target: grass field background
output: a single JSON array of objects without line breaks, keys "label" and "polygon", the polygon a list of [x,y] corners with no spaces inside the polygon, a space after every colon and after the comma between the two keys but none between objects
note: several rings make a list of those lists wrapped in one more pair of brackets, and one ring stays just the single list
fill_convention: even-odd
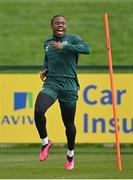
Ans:
[{"label": "grass field background", "polygon": [[51,36],[50,21],[53,15],[59,14],[63,14],[66,18],[68,23],[68,32],[80,35],[83,39],[89,43],[92,48],[92,53],[88,56],[82,55],[79,61],[79,65],[107,65],[107,57],[105,36],[104,19],[103,14],[108,11],[109,19],[110,31],[113,62],[114,65],[133,65],[133,53],[132,49],[133,39],[133,25],[132,27],[133,19],[133,0],[72,0],[74,1],[69,0],[65,1],[66,0],[0,0],[0,46],[1,44],[0,53],[0,65],[42,65],[43,61],[43,42]]},{"label": "grass field background", "polygon": [[21,178],[26,179],[30,178],[35,179],[51,179],[49,178],[58,179],[70,179],[74,178],[79,179],[99,179],[97,178],[104,179],[131,179],[133,176],[133,167],[132,165],[133,161],[133,157],[132,153],[133,151],[133,147],[126,147],[121,148],[123,169],[121,173],[117,171],[117,159],[116,154],[115,147],[111,148],[100,145],[84,145],[77,145],[76,149],[75,160],[75,169],[72,171],[65,171],[64,167],[66,156],[66,146],[59,146],[55,145],[51,148],[48,159],[44,162],[38,162],[38,156],[40,145],[16,145],[11,147],[1,148],[0,151],[0,178],[4,178],[19,179]]}]

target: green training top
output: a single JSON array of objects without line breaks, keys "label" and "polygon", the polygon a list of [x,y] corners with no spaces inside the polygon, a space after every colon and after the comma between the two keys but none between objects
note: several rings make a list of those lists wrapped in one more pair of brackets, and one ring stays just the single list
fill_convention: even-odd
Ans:
[{"label": "green training top", "polygon": [[[48,69],[48,73],[47,77],[62,78],[66,77],[67,78],[72,78],[77,79],[77,73],[76,75],[77,70],[77,66],[79,54],[89,54],[90,52],[90,48],[88,44],[82,40],[79,36],[70,34],[66,34],[62,37],[58,37],[54,36],[51,38],[45,41],[44,46],[45,52],[44,65],[43,70],[46,69]],[[53,41],[60,42],[63,44],[63,49],[57,49],[50,47],[50,45]]]}]

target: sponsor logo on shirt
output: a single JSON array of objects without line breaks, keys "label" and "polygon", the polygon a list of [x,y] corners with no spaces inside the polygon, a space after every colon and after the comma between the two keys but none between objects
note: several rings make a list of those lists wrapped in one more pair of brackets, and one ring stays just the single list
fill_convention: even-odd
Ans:
[{"label": "sponsor logo on shirt", "polygon": [[63,41],[62,44],[65,45],[69,43],[67,41]]}]

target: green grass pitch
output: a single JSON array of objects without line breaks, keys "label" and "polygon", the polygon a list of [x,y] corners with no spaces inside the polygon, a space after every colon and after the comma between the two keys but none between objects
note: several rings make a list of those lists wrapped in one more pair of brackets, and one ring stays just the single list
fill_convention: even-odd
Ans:
[{"label": "green grass pitch", "polygon": [[99,178],[102,179],[129,179],[133,177],[133,158],[132,153],[133,147],[127,148],[122,148],[122,171],[118,173],[117,166],[117,158],[115,148],[107,148],[102,145],[99,146],[95,145],[76,145],[75,162],[75,169],[71,171],[67,171],[64,169],[64,165],[66,157],[66,146],[61,146],[53,145],[50,151],[48,159],[43,162],[38,161],[38,156],[40,148],[40,145],[16,145],[12,147],[0,147],[0,178],[7,179],[9,178],[14,179],[30,179],[28,178],[37,179],[41,178],[44,179],[58,179],[69,178],[69,179],[73,178],[82,179],[86,178],[95,179]]},{"label": "green grass pitch", "polygon": [[110,36],[111,40],[112,56],[114,65],[133,65],[133,53],[132,49],[133,39],[133,28],[132,24],[133,20],[133,0],[66,0],[0,0],[0,42],[1,46],[0,51],[0,65],[42,65],[43,61],[43,44],[45,40],[51,36],[50,21],[53,15],[59,14],[63,14],[66,18],[68,23],[68,32],[78,34],[91,45],[92,49],[92,53],[88,56],[82,56],[79,61],[79,65],[107,65],[107,61],[106,42],[105,37],[104,16],[103,16],[105,12],[108,12],[109,16]]}]

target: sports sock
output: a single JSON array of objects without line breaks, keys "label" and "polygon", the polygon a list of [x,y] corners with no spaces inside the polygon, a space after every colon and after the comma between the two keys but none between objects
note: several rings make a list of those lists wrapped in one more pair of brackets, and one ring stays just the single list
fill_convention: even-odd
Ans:
[{"label": "sports sock", "polygon": [[74,150],[69,150],[68,148],[67,154],[67,158],[70,163],[73,159],[74,154]]},{"label": "sports sock", "polygon": [[48,144],[48,136],[46,137],[40,140],[42,140],[42,146],[44,146]]},{"label": "sports sock", "polygon": [[67,155],[70,157],[74,156],[74,150],[69,150],[68,148]]}]

